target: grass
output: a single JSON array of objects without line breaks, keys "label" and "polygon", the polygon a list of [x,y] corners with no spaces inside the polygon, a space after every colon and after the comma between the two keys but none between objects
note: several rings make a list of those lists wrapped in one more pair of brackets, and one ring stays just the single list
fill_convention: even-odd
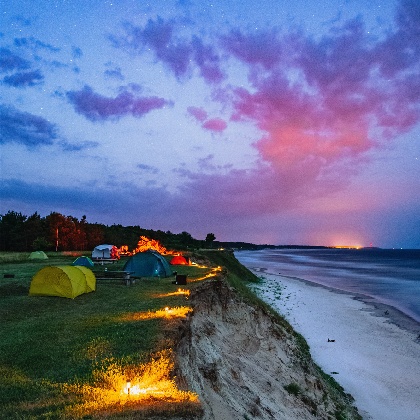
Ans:
[{"label": "grass", "polygon": [[[55,297],[41,297],[27,296],[32,276],[44,266],[72,264],[76,256],[52,253],[46,261],[32,261],[27,259],[28,254],[4,253],[0,258],[0,353],[0,419],[59,418],[68,415],[75,418],[94,416],[101,411],[99,406],[86,406],[87,395],[95,395],[95,400],[106,391],[110,392],[99,378],[98,372],[125,380],[123,376],[153,361],[156,354],[161,351],[171,351],[173,332],[179,320],[176,315],[170,315],[163,308],[188,308],[188,295],[175,294],[178,287],[172,284],[173,277],[162,279],[140,279],[131,287],[111,281],[98,284],[95,292],[78,296],[75,300]],[[152,406],[154,413],[161,411],[163,419],[166,413],[182,412],[186,416],[197,411],[197,403],[183,395],[181,404],[168,404],[165,399],[155,397],[146,403],[142,401],[142,410],[132,401],[121,409],[121,402],[114,402],[105,410],[129,417],[135,412],[139,419]],[[202,278],[212,270],[206,268],[187,266],[176,266],[177,274],[187,274],[190,281]],[[121,270],[125,261],[120,261],[112,265],[113,270]],[[183,289],[195,288],[198,282],[190,282]],[[168,376],[167,389],[173,389],[174,384]],[[181,311],[183,317],[188,309]],[[6,278],[4,274],[14,274]]]},{"label": "grass", "polygon": [[[0,419],[50,419],[69,418],[73,419],[116,418],[132,419],[198,418],[201,408],[194,394],[178,389],[172,377],[174,334],[189,308],[188,295],[176,293],[179,287],[172,284],[173,277],[162,279],[150,278],[140,279],[130,287],[111,281],[99,282],[95,292],[79,296],[75,300],[53,297],[39,297],[27,296],[32,276],[46,265],[70,265],[80,253],[48,253],[49,259],[44,261],[28,261],[28,253],[0,253]],[[205,279],[220,272],[213,269],[219,265],[228,282],[250,304],[259,306],[272,315],[287,332],[295,335],[300,345],[303,362],[310,359],[309,348],[303,338],[295,332],[285,319],[257,297],[246,284],[260,282],[259,278],[239,263],[231,252],[203,251],[198,256],[201,266],[176,266],[177,274],[187,274],[189,281],[182,289],[189,290],[195,288]],[[125,395],[122,388],[129,380],[132,385],[153,388],[152,393],[135,397]],[[107,268],[120,271],[125,261],[123,259]],[[340,387],[326,375],[338,392]],[[95,271],[105,270],[105,266],[98,266]],[[147,383],[157,385],[151,387]]]}]

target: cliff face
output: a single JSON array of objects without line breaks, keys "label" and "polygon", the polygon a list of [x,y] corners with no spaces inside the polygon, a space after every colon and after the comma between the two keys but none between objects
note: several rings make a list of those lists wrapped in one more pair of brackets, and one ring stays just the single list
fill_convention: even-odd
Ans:
[{"label": "cliff face", "polygon": [[194,310],[186,323],[176,352],[178,368],[177,377],[180,384],[199,394],[204,413],[203,419],[209,420],[258,419],[351,419],[361,418],[350,402],[351,398],[330,384],[331,379],[322,374],[299,344],[299,339],[293,331],[284,327],[277,322],[275,317],[258,307],[252,306],[243,301],[241,297],[222,280],[206,282],[192,294],[191,298]]}]

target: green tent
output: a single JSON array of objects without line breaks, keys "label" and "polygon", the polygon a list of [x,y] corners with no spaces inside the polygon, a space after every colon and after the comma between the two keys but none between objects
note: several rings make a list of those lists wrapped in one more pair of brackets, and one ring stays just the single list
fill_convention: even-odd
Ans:
[{"label": "green tent", "polygon": [[[87,267],[77,267],[68,265],[66,266],[48,266],[41,269],[33,276],[29,291],[29,295],[34,296],[56,296],[69,298],[73,299],[82,294],[95,290],[96,283],[96,279],[93,273]],[[93,274],[88,274],[88,280],[85,274],[86,269]],[[93,275],[94,280],[91,279]]]},{"label": "green tent", "polygon": [[82,266],[90,268],[94,268],[94,264],[92,260],[88,257],[84,256],[80,256],[71,264],[74,266]]},{"label": "green tent", "polygon": [[40,251],[35,251],[30,254],[29,259],[38,260],[43,260],[48,259],[48,256],[44,253],[46,252]]},{"label": "green tent", "polygon": [[124,266],[123,271],[133,272],[133,276],[138,277],[167,277],[173,275],[172,269],[166,259],[162,255],[155,251],[149,250],[147,251],[138,253],[134,255],[128,260]]}]

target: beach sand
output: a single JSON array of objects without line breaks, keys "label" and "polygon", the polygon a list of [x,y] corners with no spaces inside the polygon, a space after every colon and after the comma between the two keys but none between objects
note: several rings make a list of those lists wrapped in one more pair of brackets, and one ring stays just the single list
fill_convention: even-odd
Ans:
[{"label": "beach sand", "polygon": [[259,296],[287,319],[296,330],[304,336],[310,346],[313,359],[327,373],[332,375],[355,399],[355,404],[364,419],[381,420],[416,420],[420,418],[420,344],[416,330],[418,325],[395,311],[382,305],[373,306],[350,294],[340,292],[297,279],[266,273],[264,269],[254,269],[255,274],[264,278],[263,284],[253,288]]}]

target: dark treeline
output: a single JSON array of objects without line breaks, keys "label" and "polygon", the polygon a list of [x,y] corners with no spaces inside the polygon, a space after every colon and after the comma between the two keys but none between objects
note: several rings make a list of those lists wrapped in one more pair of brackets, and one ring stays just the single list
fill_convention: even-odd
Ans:
[{"label": "dark treeline", "polygon": [[14,211],[10,211],[4,215],[0,215],[0,251],[7,251],[26,252],[39,250],[46,251],[89,251],[98,245],[107,243],[120,247],[127,244],[129,251],[135,249],[141,236],[145,236],[150,239],[158,240],[165,248],[172,250],[181,250],[196,249],[204,247],[209,248],[226,248],[256,250],[266,248],[325,248],[321,247],[295,245],[259,245],[243,242],[219,242],[213,233],[208,233],[204,241],[193,238],[191,234],[185,231],[177,234],[167,231],[146,229],[139,226],[106,225],[88,222],[85,215],[80,220],[71,216],[65,216],[57,212],[53,212],[43,218],[36,212],[30,216]]},{"label": "dark treeline", "polygon": [[168,249],[183,249],[198,248],[213,243],[215,238],[214,234],[208,234],[205,241],[195,239],[187,232],[176,234],[166,231],[145,229],[138,226],[107,225],[88,222],[85,215],[80,220],[75,217],[67,216],[54,212],[45,217],[41,217],[37,212],[29,216],[13,211],[0,216],[0,251],[32,251],[36,250],[51,251],[90,251],[97,245],[106,243],[118,246],[127,245],[129,250],[135,249],[141,235],[157,240]]}]

